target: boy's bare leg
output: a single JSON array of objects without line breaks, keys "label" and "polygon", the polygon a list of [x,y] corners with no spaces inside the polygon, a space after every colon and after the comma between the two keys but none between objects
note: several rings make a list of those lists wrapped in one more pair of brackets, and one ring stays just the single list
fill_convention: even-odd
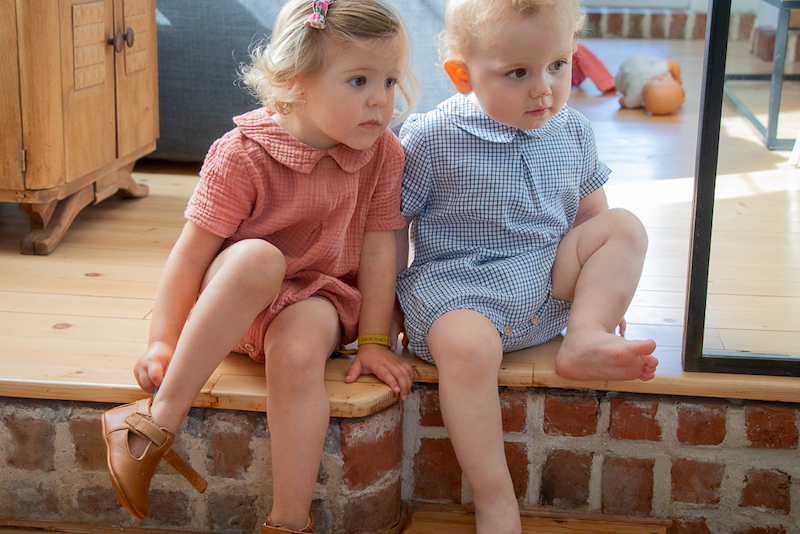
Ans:
[{"label": "boy's bare leg", "polygon": [[639,219],[626,210],[615,209],[606,211],[570,231],[561,242],[552,271],[554,297],[573,302],[565,338],[556,358],[556,370],[562,377],[580,380],[602,379],[611,380],[653,379],[658,360],[652,356],[656,343],[652,340],[636,341],[626,339],[614,334],[632,299],[641,275],[648,239]]},{"label": "boy's bare leg", "polygon": [[339,343],[339,319],[335,307],[326,299],[313,297],[288,307],[279,314],[269,327],[265,339],[267,390],[267,416],[272,452],[273,503],[270,518],[274,524],[301,529],[307,525],[330,416],[330,404],[324,385],[325,362]]},{"label": "boy's bare leg", "polygon": [[445,314],[436,321],[429,332],[428,344],[439,372],[439,393],[442,416],[460,465],[473,489],[476,518],[477,533],[506,534],[519,534],[521,530],[519,510],[505,455],[497,378],[503,353],[498,331],[490,321],[481,314],[468,310],[457,310]]}]

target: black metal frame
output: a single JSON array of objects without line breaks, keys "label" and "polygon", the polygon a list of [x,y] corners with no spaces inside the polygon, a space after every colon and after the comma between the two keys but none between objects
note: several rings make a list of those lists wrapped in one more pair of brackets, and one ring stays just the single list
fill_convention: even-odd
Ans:
[{"label": "black metal frame", "polygon": [[763,0],[779,9],[779,14],[773,56],[773,70],[771,74],[725,74],[725,81],[743,80],[770,81],[770,96],[769,100],[767,124],[765,126],[736,95],[727,83],[724,88],[724,96],[733,105],[742,116],[749,120],[764,139],[765,146],[771,150],[792,150],[795,139],[777,137],[778,121],[783,84],[784,80],[800,81],[800,75],[788,75],[784,73],[787,47],[790,10],[800,8],[800,0]]},{"label": "black metal frame", "polygon": [[[703,343],[709,274],[713,214],[718,157],[720,128],[726,77],[725,73],[731,4],[731,0],[709,0],[706,34],[705,52],[694,188],[692,233],[691,237],[686,308],[682,357],[684,371],[793,376],[800,376],[800,356],[734,351],[703,351]],[[800,4],[794,0],[786,3]]]}]

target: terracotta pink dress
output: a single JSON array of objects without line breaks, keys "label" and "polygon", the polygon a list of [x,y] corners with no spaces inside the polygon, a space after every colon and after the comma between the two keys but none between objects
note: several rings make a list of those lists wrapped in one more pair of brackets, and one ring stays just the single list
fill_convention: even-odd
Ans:
[{"label": "terracotta pink dress", "polygon": [[186,218],[204,229],[224,238],[223,248],[243,239],[257,238],[267,240],[283,252],[287,265],[286,276],[278,296],[257,318],[245,336],[233,350],[246,353],[259,362],[264,360],[263,341],[268,324],[285,307],[314,295],[329,299],[338,311],[342,331],[341,340],[345,345],[356,338],[361,296],[355,285],[364,231],[392,231],[406,224],[400,213],[400,189],[403,165],[403,151],[396,136],[388,129],[370,149],[360,151],[341,145],[329,150],[315,149],[295,139],[273,120],[265,109],[260,109],[234,118],[236,127],[214,143],[209,151],[200,173],[201,179],[185,211]]}]

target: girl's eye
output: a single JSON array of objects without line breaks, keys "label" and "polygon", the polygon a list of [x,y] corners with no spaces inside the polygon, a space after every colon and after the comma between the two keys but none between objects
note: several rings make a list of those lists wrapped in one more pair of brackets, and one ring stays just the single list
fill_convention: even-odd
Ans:
[{"label": "girl's eye", "polygon": [[360,87],[365,86],[367,82],[366,77],[362,76],[358,76],[350,80],[350,84],[356,87]]},{"label": "girl's eye", "polygon": [[397,79],[393,78],[387,78],[385,81],[385,87],[388,88],[393,88],[397,83]]},{"label": "girl's eye", "polygon": [[523,78],[527,73],[525,69],[520,68],[510,71],[508,74],[509,77],[516,78]]}]

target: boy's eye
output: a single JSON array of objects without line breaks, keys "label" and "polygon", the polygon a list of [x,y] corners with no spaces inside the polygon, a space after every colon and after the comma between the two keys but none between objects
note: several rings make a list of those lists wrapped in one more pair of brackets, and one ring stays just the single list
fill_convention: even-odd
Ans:
[{"label": "boy's eye", "polygon": [[510,71],[508,74],[509,77],[516,78],[520,78],[524,77],[527,73],[528,72],[524,69],[521,68]]},{"label": "boy's eye", "polygon": [[359,87],[366,85],[367,82],[366,77],[362,76],[358,76],[350,80],[350,84],[354,86]]},{"label": "boy's eye", "polygon": [[555,62],[554,61],[552,68],[557,71],[560,70],[565,67],[568,63],[564,60],[559,60]]},{"label": "boy's eye", "polygon": [[388,88],[393,88],[397,83],[397,79],[393,78],[387,78],[385,81],[385,87]]}]

